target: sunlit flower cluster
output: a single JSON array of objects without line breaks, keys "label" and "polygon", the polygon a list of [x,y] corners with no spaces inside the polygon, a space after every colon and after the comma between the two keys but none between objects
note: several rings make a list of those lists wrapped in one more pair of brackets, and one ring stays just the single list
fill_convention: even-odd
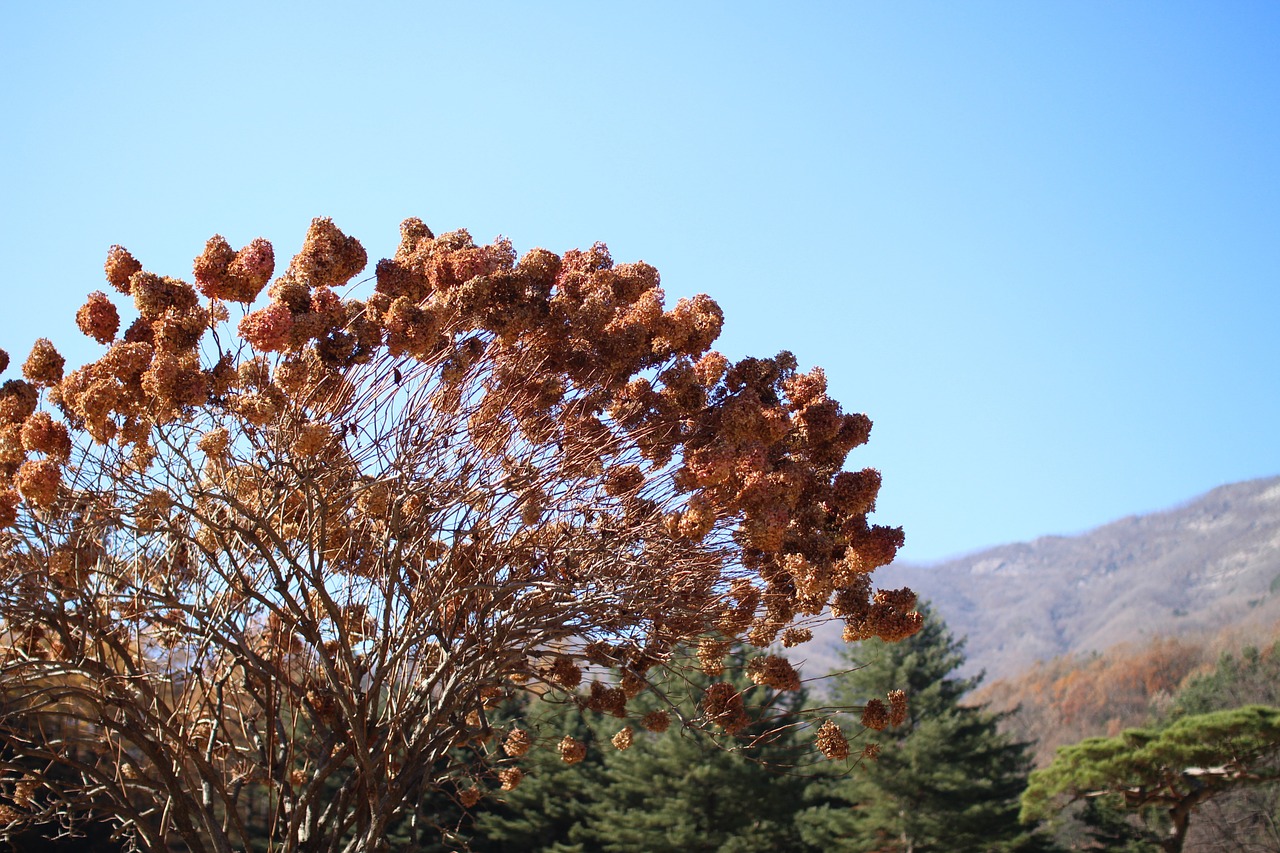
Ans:
[{"label": "sunlit flower cluster", "polygon": [[748,664],[747,674],[754,683],[772,688],[781,691],[792,691],[799,690],[801,685],[799,674],[786,658],[776,655],[769,655],[763,657],[753,658]]},{"label": "sunlit flower cluster", "polygon": [[516,767],[502,769],[498,771],[498,776],[502,791],[510,791],[515,789],[524,778],[524,773],[520,768]]},{"label": "sunlit flower cluster", "polygon": [[103,344],[109,344],[114,339],[121,323],[117,308],[101,290],[89,294],[87,301],[76,314],[77,327],[86,335]]},{"label": "sunlit flower cluster", "polygon": [[845,760],[849,754],[849,745],[846,738],[836,723],[828,720],[818,728],[816,736],[816,744],[819,752],[827,758],[833,760]]},{"label": "sunlit flower cluster", "polygon": [[895,689],[888,692],[888,698],[890,702],[890,706],[889,725],[895,727],[902,725],[907,720],[909,711],[909,704],[907,694],[902,689]]},{"label": "sunlit flower cluster", "polygon": [[526,730],[515,728],[508,733],[504,741],[503,748],[506,754],[511,757],[517,758],[526,754],[532,746],[532,738]]},{"label": "sunlit flower cluster", "polygon": [[54,503],[61,480],[61,466],[51,459],[36,459],[24,462],[18,470],[14,483],[22,497],[34,506],[41,508],[50,508]]},{"label": "sunlit flower cluster", "polygon": [[270,243],[259,237],[237,252],[221,235],[216,235],[207,242],[204,252],[194,261],[194,276],[197,287],[205,297],[233,302],[252,303],[270,279],[275,265],[274,252]]},{"label": "sunlit flower cluster", "polygon": [[21,426],[21,444],[25,451],[43,453],[49,458],[65,464],[70,457],[72,446],[70,435],[65,425],[56,421],[47,412],[35,412]]},{"label": "sunlit flower cluster", "polygon": [[62,379],[66,359],[58,353],[52,342],[45,338],[38,338],[35,343],[29,356],[22,369],[23,374],[26,379],[38,386],[46,387],[54,385]]},{"label": "sunlit flower cluster", "polygon": [[581,762],[586,756],[586,745],[571,736],[565,735],[558,745],[558,750],[561,756],[562,761],[567,764],[575,764]]}]

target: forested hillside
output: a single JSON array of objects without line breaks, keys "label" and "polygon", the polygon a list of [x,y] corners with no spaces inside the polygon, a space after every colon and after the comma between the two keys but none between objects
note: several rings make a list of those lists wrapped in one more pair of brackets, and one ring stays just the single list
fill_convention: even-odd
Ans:
[{"label": "forested hillside", "polygon": [[[1181,638],[1159,637],[1142,644],[1122,644],[1097,654],[1065,656],[1036,664],[1022,674],[983,685],[968,698],[973,704],[988,704],[993,710],[1009,713],[1003,728],[1018,739],[1036,742],[1036,764],[1047,764],[1058,747],[1095,735],[1113,736],[1125,729],[1143,725],[1152,717],[1169,713],[1182,686],[1214,670],[1223,655],[1240,655],[1245,648],[1270,648],[1280,637],[1280,623],[1263,632],[1244,633],[1230,627],[1212,635],[1194,635]],[[1241,695],[1236,705],[1265,700]]]}]

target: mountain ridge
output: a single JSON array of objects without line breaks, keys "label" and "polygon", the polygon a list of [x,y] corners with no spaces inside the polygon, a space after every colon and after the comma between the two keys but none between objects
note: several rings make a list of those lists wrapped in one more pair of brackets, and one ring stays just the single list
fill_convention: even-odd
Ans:
[{"label": "mountain ridge", "polygon": [[[1100,653],[1117,644],[1217,632],[1234,623],[1247,633],[1250,625],[1268,626],[1280,621],[1280,475],[1221,486],[1168,509],[1128,516],[1073,536],[1054,535],[982,549],[962,556],[926,564],[897,563],[876,572],[878,587],[909,586],[932,604],[956,635],[967,637],[968,661],[962,672],[971,675],[984,670],[990,680],[1015,676],[1040,661],[1062,656]],[[811,671],[838,664],[839,623],[819,629],[808,654]]]}]

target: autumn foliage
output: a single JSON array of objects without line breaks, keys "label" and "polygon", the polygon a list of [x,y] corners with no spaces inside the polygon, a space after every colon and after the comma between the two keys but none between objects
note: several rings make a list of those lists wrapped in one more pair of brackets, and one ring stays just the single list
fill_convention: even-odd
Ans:
[{"label": "autumn foliage", "polygon": [[1019,738],[1036,742],[1037,764],[1048,764],[1058,747],[1095,735],[1117,736],[1122,730],[1146,724],[1152,712],[1169,703],[1185,679],[1212,659],[1206,642],[1159,636],[1141,646],[1119,645],[1103,654],[1087,658],[1064,657],[1041,663],[1017,678],[998,681],[977,690],[972,700],[1009,713],[1004,727]]},{"label": "autumn foliage", "polygon": [[[719,306],[704,295],[666,306],[655,268],[614,262],[600,243],[585,251],[516,253],[507,240],[477,246],[464,230],[436,236],[416,218],[404,222],[399,250],[362,283],[365,249],[326,219],[316,219],[284,273],[276,277],[273,247],[261,238],[238,250],[214,236],[194,262],[194,284],[150,272],[121,246],[107,253],[106,281],[119,296],[94,291],[75,315],[79,328],[106,351],[73,371],[44,338],[0,392],[0,787],[10,825],[108,814],[151,851],[180,838],[193,851],[245,847],[256,801],[277,849],[377,850],[390,822],[427,789],[453,790],[463,805],[520,783],[519,757],[533,745],[529,733],[496,730],[490,712],[516,689],[565,696],[596,712],[628,719],[630,701],[657,682],[657,671],[709,665],[685,650],[713,636],[712,666],[735,639],[760,647],[808,640],[806,624],[835,614],[849,640],[908,637],[921,625],[910,590],[873,591],[870,573],[894,559],[902,531],[867,523],[881,481],[876,471],[844,472],[847,453],[867,440],[872,423],[829,398],[821,369],[800,373],[791,354],[732,363],[711,348],[723,324]],[[744,726],[752,701],[723,681],[708,688],[701,718],[679,721],[732,733]],[[799,677],[776,656],[753,665],[758,689],[794,690]],[[576,762],[582,746],[565,737],[539,744]],[[815,732],[827,755],[844,738],[830,723]],[[668,723],[651,712],[636,725],[658,731]]]}]

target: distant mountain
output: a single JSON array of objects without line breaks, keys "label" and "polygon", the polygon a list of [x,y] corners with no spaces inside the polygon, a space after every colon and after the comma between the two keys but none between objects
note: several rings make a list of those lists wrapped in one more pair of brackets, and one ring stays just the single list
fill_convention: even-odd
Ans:
[{"label": "distant mountain", "polygon": [[[1146,515],[1129,517],[1080,535],[1043,537],[1032,542],[1000,546],[933,565],[896,564],[875,573],[880,587],[909,586],[933,603],[956,635],[968,637],[968,672],[986,670],[989,680],[1015,676],[1036,662],[1062,655],[1101,652],[1121,642],[1141,642],[1154,636],[1204,635],[1235,625],[1243,632],[1280,621],[1280,476],[1223,486],[1179,507]],[[833,624],[807,645],[810,674],[835,664],[839,627]]]}]

